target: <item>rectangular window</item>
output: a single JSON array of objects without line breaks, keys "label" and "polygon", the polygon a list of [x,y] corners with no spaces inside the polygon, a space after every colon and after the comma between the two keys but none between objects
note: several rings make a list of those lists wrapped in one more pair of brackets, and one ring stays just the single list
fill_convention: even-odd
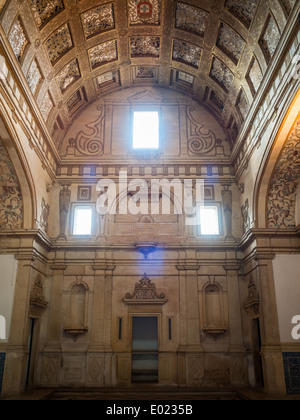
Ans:
[{"label": "rectangular window", "polygon": [[200,227],[201,235],[220,235],[220,227],[219,214],[219,210],[218,206],[212,206],[214,205],[210,206],[201,206],[200,209]]},{"label": "rectangular window", "polygon": [[73,229],[73,235],[84,236],[90,236],[92,233],[93,211],[93,207],[91,206],[76,206],[74,210]]},{"label": "rectangular window", "polygon": [[160,141],[159,136],[160,128],[159,115],[159,111],[134,111],[133,116],[133,148],[136,149],[154,150],[158,150]]}]

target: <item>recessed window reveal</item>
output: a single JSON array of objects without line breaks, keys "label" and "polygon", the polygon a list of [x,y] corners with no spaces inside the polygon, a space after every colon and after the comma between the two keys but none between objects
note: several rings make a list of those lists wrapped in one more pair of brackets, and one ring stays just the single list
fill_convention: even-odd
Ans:
[{"label": "recessed window reveal", "polygon": [[74,210],[73,231],[73,235],[84,236],[90,236],[92,233],[93,210],[93,208],[92,207],[82,206],[76,206]]},{"label": "recessed window reveal", "polygon": [[133,116],[133,149],[155,150],[159,149],[159,133],[160,129],[159,116],[159,111],[134,111]]}]

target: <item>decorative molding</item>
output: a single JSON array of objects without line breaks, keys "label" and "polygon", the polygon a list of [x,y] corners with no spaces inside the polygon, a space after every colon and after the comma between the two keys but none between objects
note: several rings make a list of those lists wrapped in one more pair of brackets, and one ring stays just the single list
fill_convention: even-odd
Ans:
[{"label": "decorative molding", "polygon": [[135,288],[133,294],[127,293],[123,302],[128,305],[164,305],[169,301],[165,297],[165,293],[157,294],[155,283],[154,285],[149,278],[145,272],[143,279],[141,279],[139,283],[136,283]]}]

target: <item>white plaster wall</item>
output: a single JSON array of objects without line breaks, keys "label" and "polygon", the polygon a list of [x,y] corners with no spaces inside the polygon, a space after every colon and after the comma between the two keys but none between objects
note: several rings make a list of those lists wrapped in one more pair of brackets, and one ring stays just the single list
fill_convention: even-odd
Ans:
[{"label": "white plaster wall", "polygon": [[18,263],[14,255],[0,255],[0,316],[4,316],[6,323],[6,340],[0,340],[1,344],[7,342],[9,337],[10,329],[12,314],[14,298],[15,286],[17,273]]},{"label": "white plaster wall", "polygon": [[277,255],[273,261],[273,265],[278,313],[280,330],[281,342],[284,343],[295,343],[292,337],[292,330],[295,325],[292,325],[292,320],[295,315],[300,315],[300,255]]}]

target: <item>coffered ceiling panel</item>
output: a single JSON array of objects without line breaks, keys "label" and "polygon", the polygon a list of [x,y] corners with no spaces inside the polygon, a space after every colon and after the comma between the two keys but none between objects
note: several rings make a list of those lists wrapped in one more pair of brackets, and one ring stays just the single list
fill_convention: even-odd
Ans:
[{"label": "coffered ceiling panel", "polygon": [[265,73],[275,53],[291,11],[296,4],[296,0],[115,0],[8,0],[1,16],[1,23],[16,57],[56,144],[59,149],[65,133],[72,122],[92,101],[117,89],[148,85],[174,89],[205,105],[226,130],[232,147],[258,92]]}]

